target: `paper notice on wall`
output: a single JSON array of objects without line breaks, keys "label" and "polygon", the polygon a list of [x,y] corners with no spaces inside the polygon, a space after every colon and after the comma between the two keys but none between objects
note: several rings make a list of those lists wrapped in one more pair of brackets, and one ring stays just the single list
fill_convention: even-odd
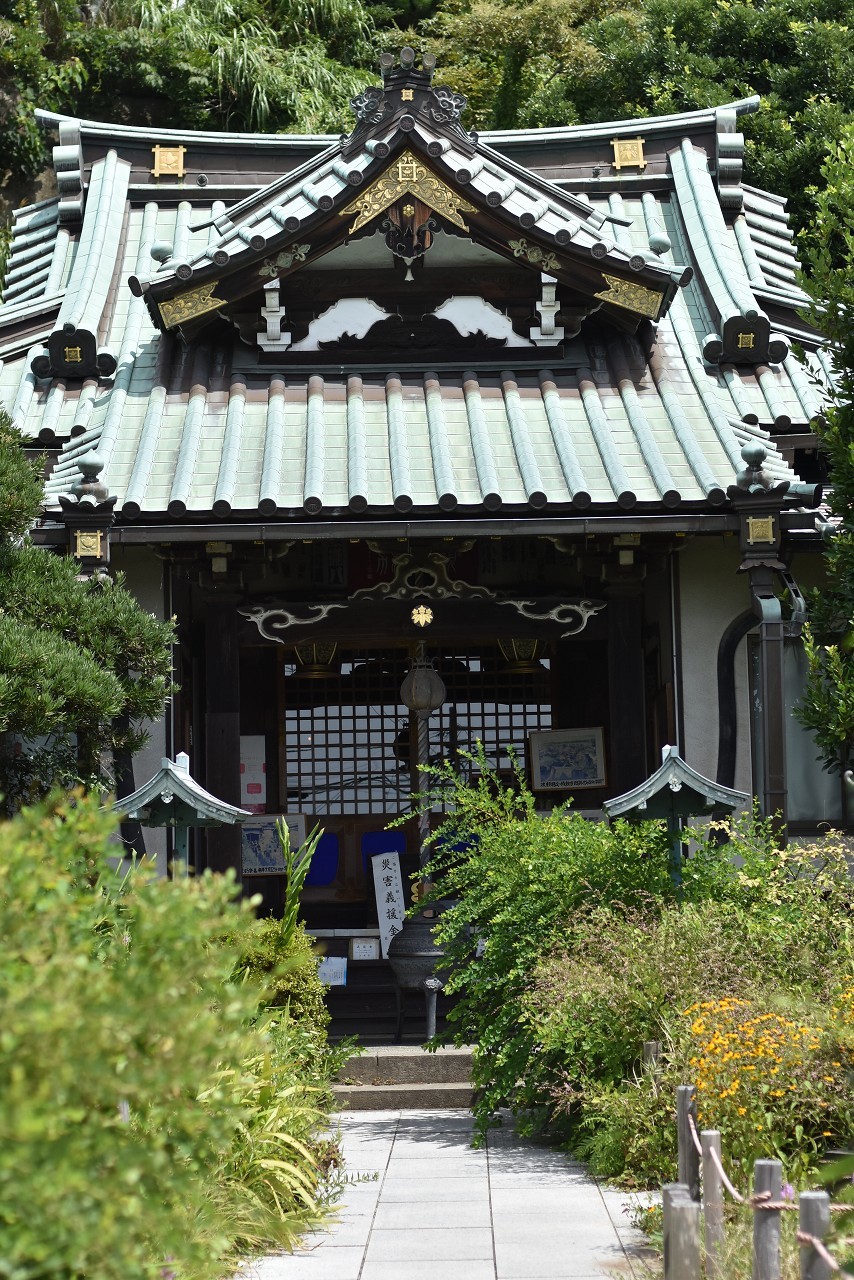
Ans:
[{"label": "paper notice on wall", "polygon": [[266,770],[266,743],[264,735],[240,735],[240,746],[241,807],[253,813],[265,813],[267,803]]},{"label": "paper notice on wall", "polygon": [[382,958],[387,958],[388,948],[392,938],[402,929],[405,913],[403,889],[401,875],[399,853],[376,854],[372,860]]},{"label": "paper notice on wall", "polygon": [[329,986],[345,986],[347,979],[347,957],[328,956],[320,959],[318,963],[318,976],[323,983]]}]

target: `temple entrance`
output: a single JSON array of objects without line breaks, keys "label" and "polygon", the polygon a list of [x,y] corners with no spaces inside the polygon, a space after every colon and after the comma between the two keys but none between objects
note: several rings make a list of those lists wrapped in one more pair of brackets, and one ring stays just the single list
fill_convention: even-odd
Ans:
[{"label": "temple entrance", "polygon": [[[400,687],[412,661],[409,648],[351,649],[328,641],[277,651],[278,797],[280,812],[299,816],[307,831],[320,824],[324,832],[304,896],[305,913],[313,927],[369,928],[377,923],[370,866],[372,856],[390,850],[400,853],[404,880],[417,866],[417,834],[413,820],[388,833],[387,824],[408,810],[417,775],[415,723],[401,700]],[[473,752],[480,741],[490,764],[509,776],[512,754],[525,769],[528,734],[552,728],[555,696],[553,660],[540,643],[510,641],[461,652],[461,646],[428,647],[427,653],[445,684],[448,697],[429,722],[429,757],[432,764],[450,758],[465,771],[475,767],[459,753]]]}]

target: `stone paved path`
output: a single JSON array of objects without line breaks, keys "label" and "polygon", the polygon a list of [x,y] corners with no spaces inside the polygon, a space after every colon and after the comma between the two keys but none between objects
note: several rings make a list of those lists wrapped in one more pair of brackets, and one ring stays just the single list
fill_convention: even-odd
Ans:
[{"label": "stone paved path", "polygon": [[467,1111],[350,1112],[339,1117],[348,1175],[367,1175],[370,1179],[349,1184],[339,1205],[339,1221],[326,1231],[311,1238],[297,1254],[263,1258],[246,1270],[250,1280],[596,1280],[613,1273],[639,1278],[645,1271],[640,1259],[642,1239],[622,1211],[626,1198],[601,1187],[560,1152],[532,1144],[501,1128],[490,1133],[485,1149],[471,1149],[472,1117]]}]

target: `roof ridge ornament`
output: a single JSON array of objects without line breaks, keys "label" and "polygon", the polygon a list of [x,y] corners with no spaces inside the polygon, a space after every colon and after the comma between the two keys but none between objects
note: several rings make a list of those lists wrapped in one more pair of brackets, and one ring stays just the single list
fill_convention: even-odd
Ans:
[{"label": "roof ridge ornament", "polygon": [[[401,48],[398,63],[391,52],[384,52],[379,60],[383,86],[370,86],[349,100],[356,119],[356,125],[352,132],[341,139],[341,154],[346,159],[377,143],[377,134],[383,135],[381,145],[386,145],[395,129],[405,134],[414,130],[418,118],[432,132],[446,135],[468,156],[473,154],[474,137],[463,129],[460,118],[467,105],[467,97],[447,85],[432,86],[436,57],[430,53],[422,54],[420,69],[416,65],[416,53],[410,46]],[[438,139],[432,143],[439,155],[444,148]]]}]

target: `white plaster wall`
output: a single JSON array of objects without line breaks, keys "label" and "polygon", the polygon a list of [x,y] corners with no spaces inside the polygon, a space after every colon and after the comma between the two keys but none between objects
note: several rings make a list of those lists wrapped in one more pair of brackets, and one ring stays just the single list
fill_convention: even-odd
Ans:
[{"label": "white plaster wall", "polygon": [[[688,764],[706,777],[716,778],[718,751],[718,694],[716,669],[718,649],[723,634],[733,620],[751,606],[746,575],[737,573],[741,560],[737,537],[733,535],[685,539],[685,545],[679,553],[679,600],[682,664],[682,695],[685,736],[682,753]],[[742,640],[736,654],[737,748],[734,787],[749,793],[752,789],[750,756],[749,699],[746,640]]]},{"label": "white plaster wall", "polygon": [[[148,547],[118,547],[111,548],[111,569],[125,573],[127,587],[143,609],[161,619],[165,617],[164,600],[164,565]],[[150,734],[148,744],[134,759],[134,775],[136,788],[148,780],[160,767],[162,758],[166,753],[166,717],[170,714],[168,705],[164,717],[157,722],[143,725]],[[162,829],[144,828],[147,854],[155,857],[159,874],[166,875],[166,832]]]}]

